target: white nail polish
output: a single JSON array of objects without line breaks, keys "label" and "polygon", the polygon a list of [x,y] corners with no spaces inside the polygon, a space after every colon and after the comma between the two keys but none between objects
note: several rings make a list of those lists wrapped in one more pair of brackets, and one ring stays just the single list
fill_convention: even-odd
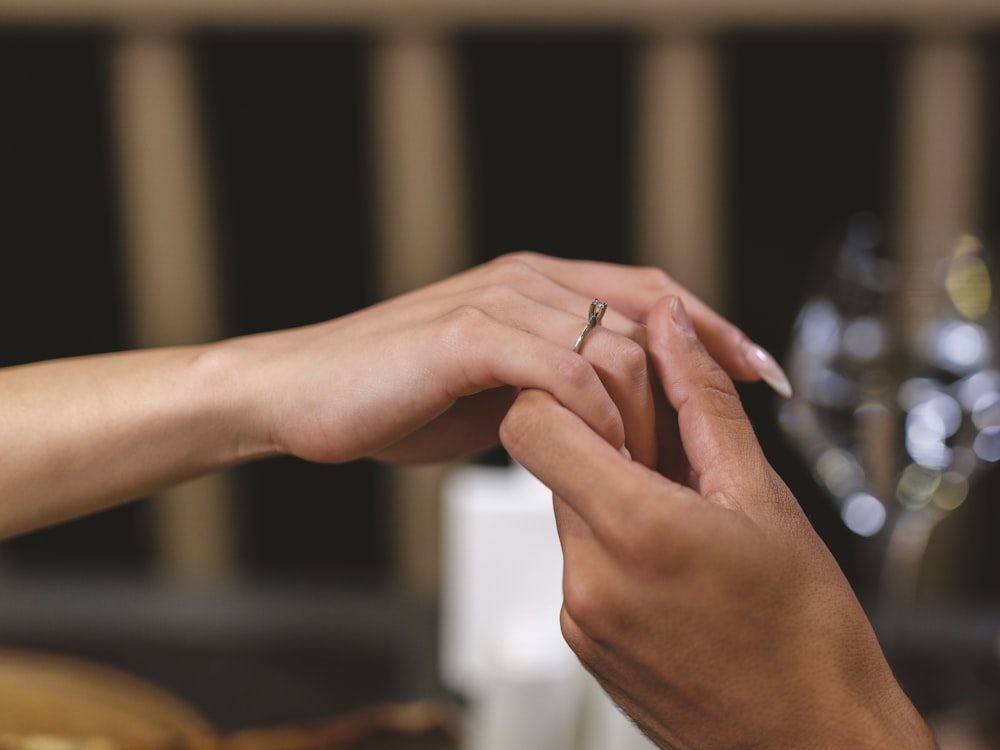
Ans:
[{"label": "white nail polish", "polygon": [[792,388],[788,377],[773,356],[760,346],[752,343],[746,346],[744,352],[745,359],[749,362],[761,378],[765,382],[777,393],[784,398],[790,398],[792,394]]}]

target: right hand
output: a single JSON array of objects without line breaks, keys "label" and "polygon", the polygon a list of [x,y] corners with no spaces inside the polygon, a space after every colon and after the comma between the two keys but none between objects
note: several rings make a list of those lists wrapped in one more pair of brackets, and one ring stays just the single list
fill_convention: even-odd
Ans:
[{"label": "right hand", "polygon": [[674,411],[679,445],[662,452],[659,473],[621,454],[611,434],[597,432],[545,392],[523,391],[502,424],[503,442],[512,456],[553,490],[564,562],[562,626],[567,642],[613,698],[661,748],[698,750],[750,748],[934,748],[932,736],[894,679],[860,605],[830,553],[815,534],[792,494],[766,461],[731,382],[699,342],[678,298],[655,305],[648,322],[649,348],[658,379]]}]

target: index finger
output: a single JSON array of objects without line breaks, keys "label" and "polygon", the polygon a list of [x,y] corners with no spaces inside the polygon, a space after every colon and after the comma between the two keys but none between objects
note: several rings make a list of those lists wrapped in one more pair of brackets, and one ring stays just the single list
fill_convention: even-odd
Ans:
[{"label": "index finger", "polygon": [[664,490],[673,491],[679,496],[696,497],[690,490],[674,483],[621,453],[548,393],[526,389],[516,399],[500,427],[501,441],[511,456],[566,502],[604,544],[612,547],[621,546],[630,529],[647,527],[655,514],[670,513],[663,502]]}]

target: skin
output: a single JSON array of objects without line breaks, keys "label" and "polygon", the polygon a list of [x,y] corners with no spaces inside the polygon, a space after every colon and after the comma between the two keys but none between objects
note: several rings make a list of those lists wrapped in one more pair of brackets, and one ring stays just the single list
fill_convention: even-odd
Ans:
[{"label": "skin", "polygon": [[[655,302],[665,294],[681,294],[689,303],[701,337],[734,378],[757,379],[746,336],[657,270],[557,259],[523,252],[504,257],[425,288],[344,317],[315,325],[196,346],[136,351],[52,361],[0,370],[0,539],[147,495],[183,480],[246,461],[285,454],[320,462],[343,462],[367,456],[396,461],[433,461],[477,452],[496,442],[499,423],[520,388],[533,388],[550,394],[591,428],[648,461],[655,460],[656,428],[645,351],[645,321]],[[593,298],[598,294],[611,305],[602,325],[588,336],[583,357],[570,351]]]},{"label": "skin", "polygon": [[522,392],[503,421],[500,437],[510,453],[554,491],[556,515],[564,557],[563,633],[576,654],[621,707],[660,748],[699,750],[753,748],[936,748],[934,739],[892,675],[862,609],[830,553],[815,534],[793,496],[766,461],[731,382],[700,340],[681,300],[671,296],[657,303],[647,317],[649,354],[671,414],[660,422],[674,429],[656,445],[653,465],[636,457],[644,435],[627,441],[628,451],[620,450],[616,432],[593,427],[549,394],[535,389]]}]

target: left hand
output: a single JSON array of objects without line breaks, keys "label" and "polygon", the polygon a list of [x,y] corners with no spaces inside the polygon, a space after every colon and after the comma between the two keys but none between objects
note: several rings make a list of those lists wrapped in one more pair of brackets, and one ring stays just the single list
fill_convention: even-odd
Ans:
[{"label": "left hand", "polygon": [[[667,292],[686,295],[697,312],[694,317],[716,356],[736,378],[757,379],[760,375],[748,353],[754,348],[741,331],[683,290],[661,271],[606,263],[564,260],[531,253],[515,253],[476,267],[445,280],[335,320],[295,330],[238,339],[227,346],[240,360],[239,392],[245,394],[248,446],[266,442],[265,451],[288,453],[313,461],[334,462],[370,456],[397,461],[434,461],[466,455],[496,443],[499,423],[520,388],[544,389],[595,428],[617,430],[616,445],[627,441],[636,455],[651,463],[655,434],[645,346],[645,321],[653,304]],[[610,305],[601,326],[590,333],[580,356],[570,351],[584,324],[591,299],[598,295]]]}]

